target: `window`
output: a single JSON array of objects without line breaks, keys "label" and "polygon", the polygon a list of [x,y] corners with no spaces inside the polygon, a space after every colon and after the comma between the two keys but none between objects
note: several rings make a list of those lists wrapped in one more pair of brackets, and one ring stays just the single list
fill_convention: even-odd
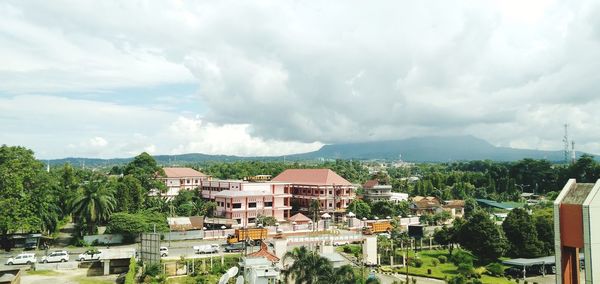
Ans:
[{"label": "window", "polygon": [[248,221],[248,223],[255,223],[256,222],[256,218],[249,218]]},{"label": "window", "polygon": [[325,193],[324,192],[322,189],[320,192],[321,195]]},{"label": "window", "polygon": [[227,203],[227,206],[225,207],[230,208],[230,203]]},{"label": "window", "polygon": [[273,202],[265,202],[264,205],[266,207],[272,207]]},{"label": "window", "polygon": [[256,208],[257,205],[256,202],[250,202],[249,204],[248,202],[248,207],[251,208]]},{"label": "window", "polygon": [[234,209],[238,209],[242,207],[241,204],[242,203],[234,203],[233,206]]}]

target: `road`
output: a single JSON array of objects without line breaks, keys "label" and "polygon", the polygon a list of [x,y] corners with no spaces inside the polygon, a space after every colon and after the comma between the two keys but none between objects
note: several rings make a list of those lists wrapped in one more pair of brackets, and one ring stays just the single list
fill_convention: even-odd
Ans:
[{"label": "road", "polygon": [[[169,248],[169,255],[162,259],[173,260],[180,259],[181,255],[187,258],[198,258],[231,254],[235,253],[224,253],[222,250],[214,254],[195,254],[193,250],[193,246],[211,244],[218,244],[222,247],[227,244],[221,239],[219,240],[198,240],[176,241],[162,241],[160,245]],[[5,264],[8,258],[15,256],[25,251],[21,249],[14,249],[8,253],[4,251],[0,252],[0,269],[5,269],[17,267],[27,267],[27,265],[16,265],[10,266]],[[78,255],[90,248],[84,247],[68,247],[66,248],[52,247],[47,251],[50,252],[57,250],[68,250],[70,257],[70,262],[74,262]],[[139,249],[139,244],[131,244],[127,245],[104,246],[95,247],[100,250],[108,248],[112,249],[123,248],[132,248]],[[37,260],[40,261],[42,257],[47,253],[43,250],[30,250],[25,252],[30,253],[35,253]],[[257,251],[260,247],[248,247],[248,253]]]}]

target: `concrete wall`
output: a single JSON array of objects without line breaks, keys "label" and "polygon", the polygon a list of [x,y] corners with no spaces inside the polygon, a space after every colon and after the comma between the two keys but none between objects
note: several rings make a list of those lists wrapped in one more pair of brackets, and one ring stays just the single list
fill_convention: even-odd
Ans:
[{"label": "concrete wall", "polygon": [[369,265],[373,265],[378,264],[377,259],[377,237],[375,236],[369,236],[371,237],[366,237],[362,247],[363,259],[364,262]]},{"label": "concrete wall", "polygon": [[76,262],[70,261],[72,262],[56,263],[36,263],[34,267],[36,267],[33,269],[37,271],[40,270],[73,270],[78,268],[78,262]]},{"label": "concrete wall", "polygon": [[184,240],[203,239],[204,237],[204,231],[200,230],[193,230],[191,231],[173,232],[167,233],[163,233],[164,238],[163,239],[164,241],[173,240],[171,241],[180,240]]},{"label": "concrete wall", "polygon": [[105,234],[101,235],[92,235],[84,236],[84,241],[90,244],[97,240],[98,243],[105,244],[119,244],[123,243],[123,239],[124,239],[123,235],[119,234]]}]

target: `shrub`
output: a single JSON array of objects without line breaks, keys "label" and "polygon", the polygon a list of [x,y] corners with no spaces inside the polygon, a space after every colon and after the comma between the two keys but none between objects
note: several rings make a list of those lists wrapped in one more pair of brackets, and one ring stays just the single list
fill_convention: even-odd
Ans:
[{"label": "shrub", "polygon": [[74,239],[73,244],[78,247],[87,247],[91,245],[85,241],[85,240],[81,238],[76,238],[78,239]]},{"label": "shrub", "polygon": [[423,265],[423,261],[422,259],[418,259],[414,258],[416,259],[411,259],[411,265],[417,268],[419,268]]},{"label": "shrub", "polygon": [[448,281],[449,284],[466,284],[467,282],[466,278],[462,275],[458,275],[451,278]]},{"label": "shrub", "polygon": [[125,277],[124,284],[134,284],[135,282],[135,277],[137,273],[137,268],[136,261],[134,257],[133,256],[130,260],[129,269]]},{"label": "shrub", "polygon": [[447,257],[442,255],[440,256],[439,256],[436,258],[440,261],[439,262],[443,264],[447,262]]},{"label": "shrub", "polygon": [[462,250],[457,251],[451,255],[450,260],[457,266],[462,263],[471,264],[472,266],[474,258],[472,254],[466,251]]},{"label": "shrub", "polygon": [[150,264],[145,267],[144,276],[148,276],[153,277],[159,275],[161,271],[160,271],[161,269],[160,264]]},{"label": "shrub", "polygon": [[441,262],[437,259],[433,259],[431,260],[431,264],[434,268],[435,267]]},{"label": "shrub", "polygon": [[489,275],[496,276],[496,277],[504,275],[503,274],[503,268],[501,264],[499,263],[491,263],[486,266],[486,269]]},{"label": "shrub", "polygon": [[352,253],[352,249],[347,245],[344,245],[343,248],[343,252],[346,253]]},{"label": "shrub", "polygon": [[457,272],[464,276],[469,277],[474,274],[474,270],[472,264],[464,263],[460,263],[457,268]]}]

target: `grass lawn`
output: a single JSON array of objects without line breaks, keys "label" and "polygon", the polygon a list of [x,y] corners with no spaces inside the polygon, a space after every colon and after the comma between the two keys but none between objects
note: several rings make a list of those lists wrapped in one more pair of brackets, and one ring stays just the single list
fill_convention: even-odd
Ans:
[{"label": "grass lawn", "polygon": [[[413,275],[443,279],[452,277],[458,275],[457,268],[454,264],[449,261],[443,264],[441,263],[434,267],[431,260],[436,259],[440,256],[448,256],[448,250],[424,250],[418,253],[418,257],[423,260],[423,265],[420,267],[409,266],[409,274]],[[483,273],[481,279],[483,283],[495,284],[514,283],[503,277],[494,277],[484,274]],[[393,272],[406,273],[406,268],[402,267],[403,268],[395,268]],[[477,267],[474,269],[484,272],[485,268],[481,267]],[[391,267],[384,268],[381,271],[391,270]],[[412,252],[408,254],[411,258],[415,256]],[[431,274],[427,273],[430,268]]]},{"label": "grass lawn", "polygon": [[77,277],[75,280],[80,284],[114,284],[114,281],[107,280],[103,279],[95,279],[91,277],[87,277],[83,276],[81,277]]},{"label": "grass lawn", "polygon": [[26,273],[29,275],[49,276],[52,276],[61,275],[62,273],[52,270],[40,270],[32,271],[34,270],[30,270]]}]

